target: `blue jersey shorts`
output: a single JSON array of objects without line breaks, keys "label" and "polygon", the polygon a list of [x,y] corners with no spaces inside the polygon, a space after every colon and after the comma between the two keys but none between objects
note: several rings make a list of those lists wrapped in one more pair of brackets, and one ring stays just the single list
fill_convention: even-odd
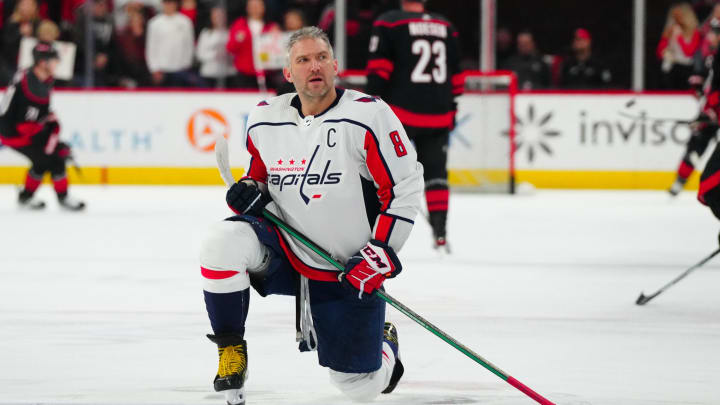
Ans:
[{"label": "blue jersey shorts", "polygon": [[[319,364],[336,371],[348,373],[364,373],[376,371],[381,367],[383,332],[385,317],[385,302],[376,296],[358,298],[358,291],[335,282],[309,280],[309,296],[313,321],[318,340],[317,347]],[[262,296],[275,294],[295,296],[298,292],[299,274],[291,265],[280,245],[275,225],[266,219],[245,215],[237,215],[226,220],[233,221],[244,221],[252,226],[259,239],[269,250],[271,257],[267,270],[261,275],[250,274],[252,287]]]}]

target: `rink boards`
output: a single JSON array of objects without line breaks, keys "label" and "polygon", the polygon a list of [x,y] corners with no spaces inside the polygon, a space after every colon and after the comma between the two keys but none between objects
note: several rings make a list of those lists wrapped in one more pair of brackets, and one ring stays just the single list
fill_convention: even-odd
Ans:
[{"label": "rink boards", "polygon": [[[61,119],[63,139],[71,144],[83,172],[70,171],[71,181],[92,184],[221,184],[212,152],[216,136],[226,136],[229,140],[235,176],[240,176],[250,160],[244,149],[246,121],[249,111],[260,101],[272,95],[252,92],[120,91],[58,91],[53,95],[52,106]],[[518,93],[515,102],[517,152],[515,158],[517,181],[548,188],[667,188],[671,182],[690,133],[689,125],[680,121],[692,119],[697,113],[697,102],[691,95],[619,92],[570,93],[553,92]],[[505,94],[465,94],[459,103],[458,124],[452,135],[449,155],[450,181],[455,186],[472,186],[480,174],[502,175],[507,172],[510,164],[509,97]],[[0,147],[0,183],[21,183],[27,162],[20,155]],[[697,186],[697,173],[690,181],[690,188]]]}]

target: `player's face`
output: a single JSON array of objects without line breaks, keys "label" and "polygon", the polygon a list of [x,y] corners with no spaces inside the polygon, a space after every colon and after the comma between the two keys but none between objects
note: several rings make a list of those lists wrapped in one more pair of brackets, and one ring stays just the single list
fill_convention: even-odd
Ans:
[{"label": "player's face", "polygon": [[54,77],[57,66],[59,63],[59,59],[47,59],[49,60],[40,61],[39,66],[46,75],[51,78]]},{"label": "player's face", "polygon": [[290,52],[289,67],[283,68],[285,79],[294,84],[296,91],[304,96],[316,98],[325,96],[334,86],[334,79],[337,73],[337,61],[332,57],[329,47],[322,39],[316,38],[305,38],[294,44]]}]

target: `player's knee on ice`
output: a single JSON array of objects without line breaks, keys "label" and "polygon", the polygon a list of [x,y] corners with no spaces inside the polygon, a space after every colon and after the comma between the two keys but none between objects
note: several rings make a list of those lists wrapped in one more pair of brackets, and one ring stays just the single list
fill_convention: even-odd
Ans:
[{"label": "player's knee on ice", "polygon": [[330,369],[329,372],[331,381],[335,386],[352,400],[356,402],[368,402],[372,401],[388,386],[394,365],[394,357],[393,360],[384,360],[381,368],[376,371],[369,373],[348,373],[340,372]]},{"label": "player's knee on ice", "polygon": [[262,270],[264,259],[266,255],[266,247],[260,243],[253,229],[248,223],[241,221],[222,221],[212,225],[206,233],[201,244],[199,258],[203,275],[205,291],[216,293],[226,293],[240,291],[250,287],[250,283],[247,272],[253,272]]}]

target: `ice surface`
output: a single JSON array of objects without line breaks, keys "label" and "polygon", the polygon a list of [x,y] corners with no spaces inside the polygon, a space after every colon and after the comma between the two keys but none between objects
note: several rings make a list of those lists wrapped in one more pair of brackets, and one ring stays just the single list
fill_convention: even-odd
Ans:
[{"label": "ice surface", "polygon": [[[441,259],[430,249],[429,227],[421,220],[400,256],[405,268],[399,277],[386,283],[393,296],[517,379],[559,404],[719,404],[720,395],[720,259],[714,260],[642,308],[633,304],[641,291],[652,292],[716,249],[718,225],[708,209],[700,205],[689,192],[672,201],[664,192],[541,191],[529,196],[453,194],[448,235],[455,254]],[[205,312],[196,257],[199,239],[207,225],[228,215],[222,187],[73,187],[71,191],[90,203],[87,213],[60,212],[47,185],[40,191],[50,205],[45,212],[18,212],[14,187],[0,186],[0,404],[222,404],[222,396],[212,391],[211,381],[216,369],[216,348],[203,336],[210,331]],[[350,404],[329,382],[327,372],[317,365],[316,355],[297,352],[294,337],[294,302],[288,297],[252,298],[247,335],[249,354],[248,404]],[[395,392],[377,399],[382,404],[474,404],[505,405],[534,403],[521,393],[393,309],[393,320],[397,322],[406,374]]]}]

